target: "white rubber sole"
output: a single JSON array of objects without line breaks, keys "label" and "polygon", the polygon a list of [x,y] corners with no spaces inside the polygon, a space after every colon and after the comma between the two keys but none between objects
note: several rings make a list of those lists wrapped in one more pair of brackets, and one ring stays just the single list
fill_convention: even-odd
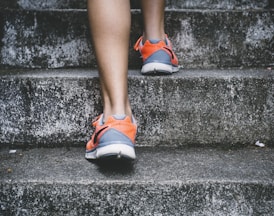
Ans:
[{"label": "white rubber sole", "polygon": [[179,71],[179,69],[178,67],[174,67],[171,65],[161,63],[153,62],[152,63],[148,63],[142,66],[141,73],[145,75],[146,74],[171,74]]},{"label": "white rubber sole", "polygon": [[136,159],[136,156],[134,148],[128,145],[124,144],[111,144],[106,146],[97,148],[95,151],[91,152],[86,152],[85,157],[87,159],[95,159],[111,157],[117,157],[117,159],[121,158]]}]

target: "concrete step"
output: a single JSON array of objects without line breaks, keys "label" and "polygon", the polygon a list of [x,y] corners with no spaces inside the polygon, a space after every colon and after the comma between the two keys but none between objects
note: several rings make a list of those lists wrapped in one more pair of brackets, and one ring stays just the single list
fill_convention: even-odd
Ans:
[{"label": "concrete step", "polygon": [[0,215],[24,215],[136,215],[230,215],[257,215],[272,216],[274,211],[274,148],[208,149],[190,148],[186,149],[158,148],[137,148],[137,160],[131,164],[123,162],[110,162],[90,163],[84,159],[84,146],[83,148],[37,149],[18,151],[14,154],[9,154],[8,149],[0,149]]},{"label": "concrete step", "polygon": [[[273,66],[274,62],[273,48],[274,24],[274,9],[244,10],[172,10],[166,11],[166,31],[170,37],[173,43],[174,49],[178,56],[180,64],[187,68],[203,68],[264,67]],[[44,11],[26,10],[0,9],[0,29],[2,29],[0,36],[1,45],[0,60],[0,67],[17,68],[53,68],[76,67],[96,67],[96,62],[90,42],[87,14],[86,10],[48,10]],[[141,67],[141,61],[138,53],[133,50],[133,45],[137,39],[142,33],[142,24],[140,10],[132,10],[132,23],[129,60],[129,67],[133,69]]]},{"label": "concrete step", "polygon": [[211,0],[166,0],[166,5],[169,10],[169,8],[178,9],[211,9],[209,10],[216,9],[226,10],[237,9],[241,10],[244,9],[259,9],[274,8],[274,4],[273,1],[269,0],[255,1],[257,0],[228,0],[230,1],[224,0],[219,1]]},{"label": "concrete step", "polygon": [[[270,146],[274,146],[274,114],[273,110],[274,104],[274,70],[258,69],[254,70],[183,70],[171,76],[157,76],[153,77],[140,75],[139,71],[129,70],[129,94],[134,114],[139,123],[137,146],[243,146],[252,145],[258,140]],[[92,129],[90,125],[92,119],[102,112],[98,75],[96,71],[92,71],[88,69],[66,69],[61,70],[34,70],[27,71],[13,70],[5,70],[0,72],[0,144],[32,146],[77,146],[85,144],[90,137]]]},{"label": "concrete step", "polygon": [[[220,1],[212,0],[166,0],[166,8],[169,9],[213,9],[258,9],[273,8],[273,1],[269,0],[262,0],[258,1],[254,0],[229,0],[231,1],[224,0]],[[57,9],[86,9],[86,0],[49,0],[45,1],[41,0],[1,0],[0,4],[0,8],[17,8],[30,10]],[[131,8],[140,8],[140,0],[131,0]]]}]

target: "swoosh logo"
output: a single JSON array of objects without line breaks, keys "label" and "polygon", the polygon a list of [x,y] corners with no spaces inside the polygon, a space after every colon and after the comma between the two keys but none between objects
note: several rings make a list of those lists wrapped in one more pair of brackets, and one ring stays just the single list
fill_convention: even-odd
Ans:
[{"label": "swoosh logo", "polygon": [[167,47],[163,47],[165,50],[170,52],[172,59],[174,59],[174,55],[172,51],[172,50]]},{"label": "swoosh logo", "polygon": [[106,126],[102,128],[96,132],[94,138],[94,143],[93,141],[94,145],[97,141],[99,134],[103,131],[109,127],[107,126]]}]

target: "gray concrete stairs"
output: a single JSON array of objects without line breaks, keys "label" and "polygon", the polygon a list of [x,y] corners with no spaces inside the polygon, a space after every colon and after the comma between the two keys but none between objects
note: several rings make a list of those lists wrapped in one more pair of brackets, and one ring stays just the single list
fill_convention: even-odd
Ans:
[{"label": "gray concrete stairs", "polygon": [[[92,132],[91,120],[102,112],[97,67],[90,39],[85,1],[67,0],[35,0],[2,0],[0,4],[0,189],[0,215],[274,215],[274,209],[274,108],[274,73],[272,68],[274,64],[274,1],[236,0],[224,1],[202,0],[167,0],[166,15],[166,31],[173,42],[181,67],[179,72],[170,76],[142,76],[139,72],[141,64],[138,54],[131,47],[142,32],[142,22],[138,1],[132,1],[132,23],[129,62],[129,92],[134,114],[139,124],[136,146],[137,160],[131,163],[120,161],[91,163],[84,159],[85,144]],[[262,149],[254,145],[258,140],[266,145]]]},{"label": "gray concrete stairs", "polygon": [[[210,0],[206,1],[170,1],[167,8],[166,17],[166,31],[172,41],[181,65],[187,68],[202,68],[261,67],[273,66],[273,15],[273,6],[270,1],[257,1],[253,0],[245,1],[221,1],[217,5],[216,1]],[[0,14],[1,38],[1,67],[40,68],[89,67],[96,65],[90,42],[87,14],[85,9],[75,9],[74,1],[46,1],[18,1],[6,1]],[[139,68],[141,63],[138,59],[139,55],[131,48],[142,32],[142,24],[140,10],[132,9],[132,26],[130,46],[129,68]],[[79,8],[83,8],[83,5],[79,2]],[[11,5],[17,4],[17,7],[8,6]],[[244,6],[242,2],[247,2]]]},{"label": "gray concrete stairs", "polygon": [[[184,146],[188,145],[219,146],[236,146],[248,145],[260,140],[273,147],[273,130],[274,126],[273,105],[274,91],[273,87],[274,71],[265,69],[203,70],[186,69],[171,76],[149,77],[140,75],[139,70],[129,70],[129,93],[135,117],[139,123],[137,145],[144,146]],[[2,119],[0,120],[1,126],[0,142],[6,144],[36,146],[62,146],[67,145],[82,146],[90,136],[91,127],[90,123],[94,117],[102,112],[98,75],[96,70],[86,69],[68,69],[50,70],[41,69],[37,70],[1,70],[0,93]]]},{"label": "gray concrete stairs", "polygon": [[120,162],[113,162],[109,164],[102,162],[96,164],[90,163],[83,158],[84,149],[76,148],[48,148],[24,150],[10,155],[8,149],[0,150],[1,162],[0,173],[2,177],[0,183],[0,198],[1,215],[148,215],[273,215],[273,196],[274,154],[273,149],[252,147],[246,148],[226,150],[219,148],[136,148],[138,158],[133,164],[127,164]]}]

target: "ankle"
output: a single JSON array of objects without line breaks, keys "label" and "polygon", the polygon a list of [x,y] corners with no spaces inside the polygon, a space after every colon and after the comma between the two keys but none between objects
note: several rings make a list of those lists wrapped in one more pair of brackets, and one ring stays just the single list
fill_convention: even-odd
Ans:
[{"label": "ankle", "polygon": [[142,39],[143,43],[147,40],[164,40],[166,39],[166,35],[163,33],[162,35],[162,33],[150,35],[145,33],[143,33],[143,41]]},{"label": "ankle", "polygon": [[132,117],[132,113],[131,110],[117,111],[110,111],[104,110],[104,121],[107,120],[108,117],[116,115],[117,116],[127,116]]}]

